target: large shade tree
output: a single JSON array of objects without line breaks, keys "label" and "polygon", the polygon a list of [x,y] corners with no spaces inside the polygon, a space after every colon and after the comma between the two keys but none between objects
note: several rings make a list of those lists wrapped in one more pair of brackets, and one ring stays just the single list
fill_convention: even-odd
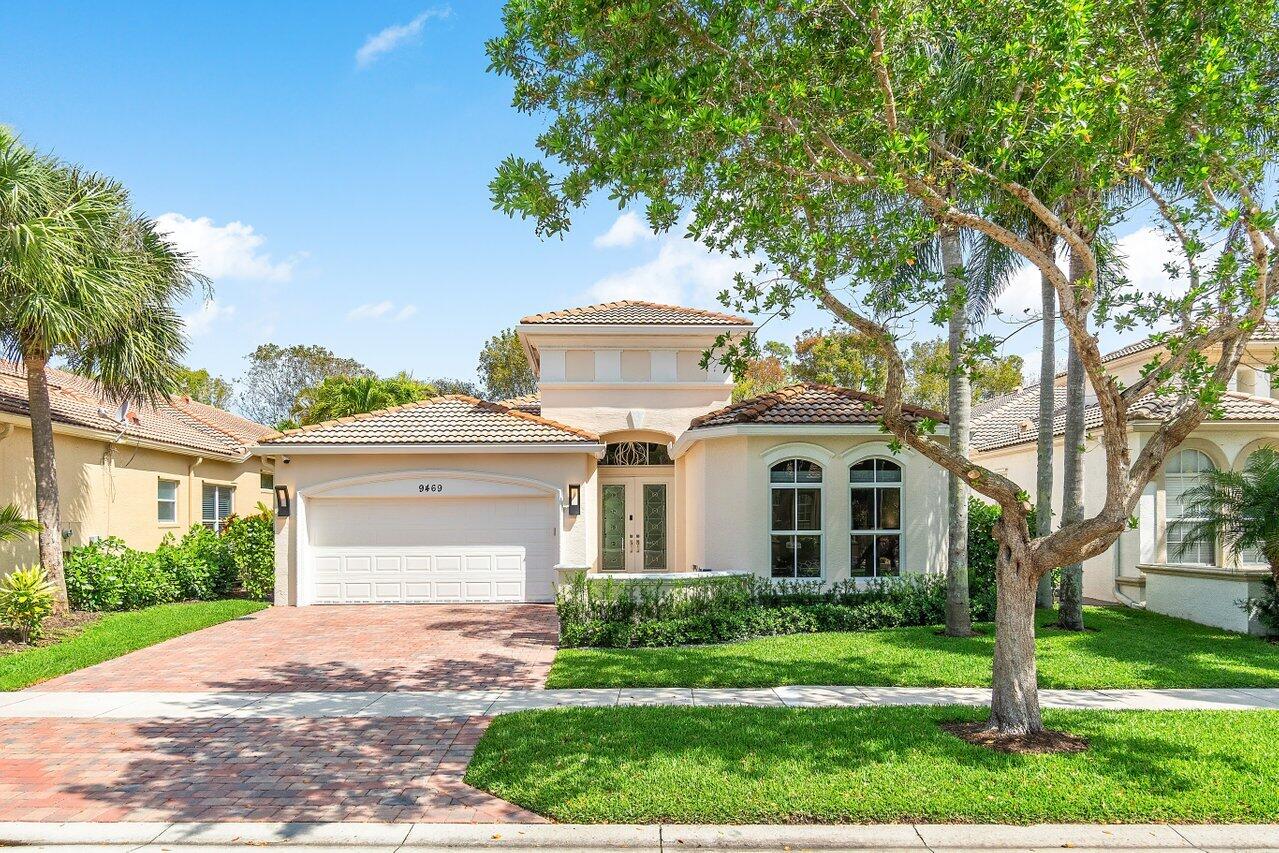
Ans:
[{"label": "large shade tree", "polygon": [[0,127],[0,351],[23,362],[26,374],[34,460],[36,509],[40,561],[57,591],[60,607],[67,607],[55,456],[47,370],[51,359],[64,358],[72,369],[96,380],[106,395],[135,401],[173,394],[185,344],[182,321],[176,307],[200,280],[189,257],[170,244],[150,219],[133,214],[127,191],[118,183],[26,148],[12,132]]},{"label": "large shade tree", "polygon": [[[905,0],[645,0],[610,5],[584,0],[510,0],[504,13],[505,32],[488,45],[492,65],[515,80],[515,106],[552,114],[538,146],[560,169],[514,156],[503,163],[491,189],[501,210],[534,217],[540,234],[557,234],[570,227],[572,211],[603,190],[624,204],[644,200],[650,226],[666,230],[691,213],[689,235],[714,248],[762,259],[754,275],[740,277],[729,303],[771,312],[810,298],[880,346],[887,372],[883,421],[897,441],[941,466],[999,505],[996,632],[990,729],[1002,735],[1041,732],[1034,652],[1034,598],[1039,579],[1054,569],[1106,551],[1126,527],[1144,487],[1218,400],[1272,298],[1279,236],[1270,204],[1259,195],[1274,149],[1278,41],[1274,7],[1243,0],[1012,2]],[[1031,503],[1023,487],[930,436],[931,423],[912,424],[903,415],[904,368],[894,339],[903,318],[946,299],[939,282],[897,288],[886,312],[867,309],[864,285],[890,279],[919,246],[947,227],[983,234],[1033,264],[1054,287],[1059,315],[1097,400],[1104,473],[1098,511],[1039,537],[1028,528]],[[1126,289],[1098,293],[1098,257],[1088,235],[1115,223],[1108,190],[1135,180],[1170,236],[1185,292],[1173,297]],[[1167,352],[1127,387],[1107,373],[1090,319],[1123,328],[1174,323],[1161,338]],[[1079,259],[1078,275],[1069,274],[1004,214],[1009,208],[1038,223]],[[1131,405],[1152,393],[1165,397],[1166,415],[1133,452],[1128,424]],[[1060,193],[1033,180],[1044,173],[1087,186],[1090,191]],[[722,348],[729,362],[749,352],[749,342]],[[1074,203],[1067,218],[1046,198]],[[1205,260],[1205,245],[1219,243],[1217,260]]]}]

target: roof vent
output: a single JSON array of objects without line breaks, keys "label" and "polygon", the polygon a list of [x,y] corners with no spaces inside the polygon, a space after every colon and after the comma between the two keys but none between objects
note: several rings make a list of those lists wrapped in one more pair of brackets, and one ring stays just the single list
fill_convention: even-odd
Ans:
[{"label": "roof vent", "polygon": [[1031,430],[1033,426],[1033,421],[1029,419],[1025,419],[1020,424],[1020,430],[1023,432],[1027,432]]}]

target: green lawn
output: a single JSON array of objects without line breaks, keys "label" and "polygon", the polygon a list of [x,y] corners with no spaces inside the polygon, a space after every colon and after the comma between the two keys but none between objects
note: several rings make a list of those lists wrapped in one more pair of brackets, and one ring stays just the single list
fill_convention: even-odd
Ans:
[{"label": "green lawn", "polygon": [[558,821],[639,823],[920,822],[1271,822],[1279,820],[1279,765],[1273,759],[1273,746],[1279,739],[1279,712],[1149,712],[1065,711],[1044,713],[1046,724],[1089,738],[1090,750],[1079,754],[1011,755],[973,746],[938,729],[938,721],[982,719],[986,712],[978,709],[898,707],[822,709],[632,707],[525,712],[496,718],[482,739],[466,774],[466,782]]},{"label": "green lawn", "polygon": [[107,614],[79,634],[52,645],[25,650],[0,657],[0,691],[17,690],[45,680],[89,666],[168,639],[264,609],[268,605],[262,602],[229,599],[209,602],[189,602],[160,605],[137,611]]},{"label": "green lawn", "polygon": [[[549,687],[740,687],[794,685],[989,686],[993,648],[993,625],[980,625],[985,635],[967,640],[940,637],[933,626],[852,633],[830,633],[769,637],[725,645],[646,649],[568,649],[558,652],[548,680]],[[1040,627],[1038,648],[1040,685],[1049,688],[1258,687],[1279,686],[1279,645],[1143,611],[1124,608],[1087,608],[1084,622],[1094,630],[1078,633]],[[1055,613],[1041,614],[1041,624],[1055,620]]]}]

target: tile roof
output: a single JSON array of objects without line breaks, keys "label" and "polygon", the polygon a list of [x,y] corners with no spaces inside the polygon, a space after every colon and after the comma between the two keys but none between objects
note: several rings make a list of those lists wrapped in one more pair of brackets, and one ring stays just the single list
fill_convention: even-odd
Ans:
[{"label": "tile roof", "polygon": [[743,317],[708,310],[660,304],[641,300],[624,300],[531,315],[522,319],[521,324],[570,325],[698,325],[749,326],[753,321]]},{"label": "tile roof", "polygon": [[[689,429],[695,429],[738,424],[789,424],[802,425],[825,424],[878,424],[882,410],[882,398],[862,392],[844,388],[806,383],[800,383],[739,402],[694,419]],[[947,421],[943,413],[907,404],[904,409],[908,417],[919,419],[930,417],[940,422]]]},{"label": "tile roof", "polygon": [[[1162,348],[1163,344],[1153,341],[1150,337],[1111,352],[1103,356],[1103,362],[1115,361],[1139,353]],[[1256,328],[1250,340],[1255,341],[1279,341],[1279,321],[1271,320],[1266,320]],[[1064,371],[1057,376],[1064,376]]]},{"label": "tile roof", "polygon": [[462,395],[445,395],[409,404],[290,430],[274,435],[261,443],[265,445],[391,445],[413,444],[434,445],[463,444],[591,444],[600,441],[596,435],[507,406]]},{"label": "tile roof", "polygon": [[[989,451],[1035,441],[1038,435],[1038,384],[982,403],[973,410],[971,441],[978,451]],[[1221,417],[1209,419],[1216,422],[1248,422],[1279,421],[1279,400],[1230,391],[1221,400]],[[1148,394],[1135,402],[1129,409],[1130,421],[1163,420],[1177,402],[1176,396]],[[1064,434],[1066,389],[1055,385],[1053,435]],[[1101,425],[1100,409],[1094,402],[1085,408],[1085,429],[1095,429]]]},{"label": "tile roof", "polygon": [[498,405],[536,415],[541,415],[540,392],[534,392],[532,393],[497,401]]},{"label": "tile roof", "polygon": [[[50,403],[54,422],[62,424],[122,434],[131,438],[170,445],[185,450],[231,457],[244,456],[247,446],[274,432],[268,427],[184,397],[132,405],[123,425],[114,419],[120,404],[103,393],[96,383],[82,376],[49,368]],[[21,365],[0,359],[0,411],[30,417],[25,369]]]}]

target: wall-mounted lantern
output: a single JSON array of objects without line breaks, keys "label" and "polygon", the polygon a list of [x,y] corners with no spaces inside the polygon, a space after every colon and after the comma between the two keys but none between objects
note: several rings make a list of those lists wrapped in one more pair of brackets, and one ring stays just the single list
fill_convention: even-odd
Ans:
[{"label": "wall-mounted lantern", "polygon": [[290,494],[287,486],[283,485],[274,485],[275,501],[275,509],[277,517],[286,518],[291,515]]},{"label": "wall-mounted lantern", "polygon": [[581,514],[581,488],[580,484],[570,484],[568,487],[568,514],[571,516],[577,516]]}]

